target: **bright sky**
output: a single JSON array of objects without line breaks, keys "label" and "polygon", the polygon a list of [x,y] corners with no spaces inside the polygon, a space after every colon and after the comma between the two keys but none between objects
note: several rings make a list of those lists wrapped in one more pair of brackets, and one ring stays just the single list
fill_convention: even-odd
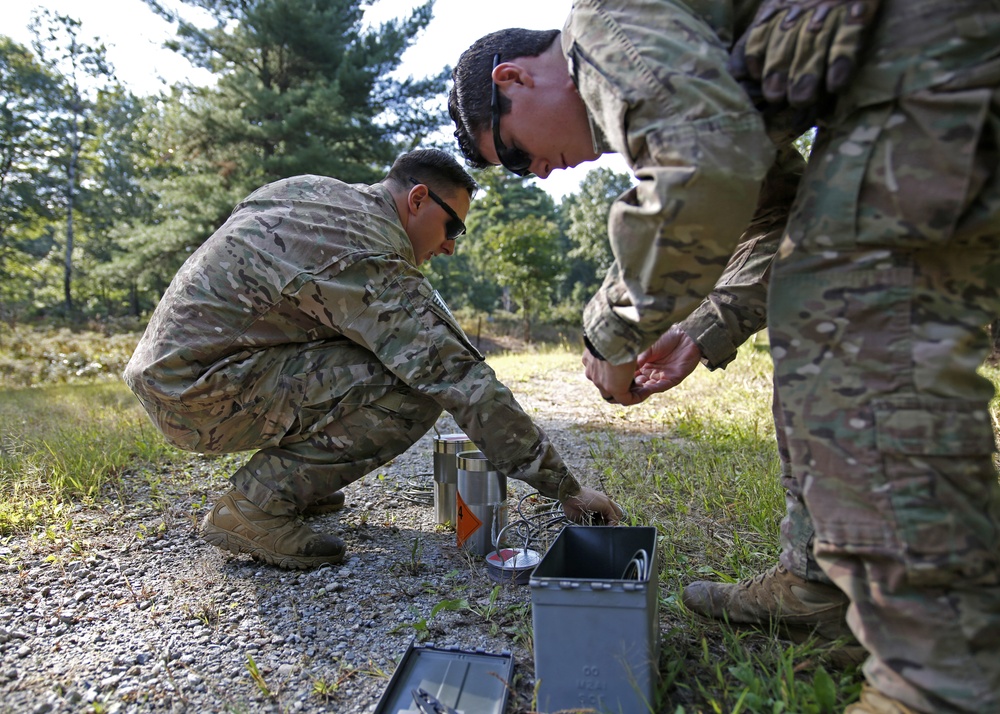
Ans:
[{"label": "bright sky", "polygon": [[[177,80],[207,81],[206,74],[195,70],[179,55],[161,47],[174,34],[170,25],[158,17],[140,0],[51,0],[20,2],[5,0],[1,32],[26,45],[33,39],[27,28],[34,9],[44,7],[82,21],[81,40],[91,42],[95,37],[105,44],[108,57],[121,81],[138,94],[156,93]],[[400,72],[404,76],[423,77],[446,65],[454,65],[462,51],[482,35],[504,27],[517,26],[533,29],[561,28],[573,0],[505,0],[493,3],[481,3],[474,0],[436,0],[433,18],[427,29],[403,56]],[[616,155],[606,155],[598,161],[555,173],[537,184],[559,201],[565,194],[574,192],[587,171],[599,166],[606,166],[620,172],[628,172],[625,162]],[[365,20],[375,24],[409,13],[421,0],[374,0]],[[181,7],[179,0],[162,0],[167,7]],[[190,7],[184,7],[186,17],[192,17]]]}]

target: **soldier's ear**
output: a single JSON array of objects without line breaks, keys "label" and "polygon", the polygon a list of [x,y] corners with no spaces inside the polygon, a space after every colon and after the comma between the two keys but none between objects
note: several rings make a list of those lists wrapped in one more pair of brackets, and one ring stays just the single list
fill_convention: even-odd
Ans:
[{"label": "soldier's ear", "polygon": [[493,81],[503,90],[507,90],[512,84],[518,84],[533,88],[534,82],[533,76],[530,71],[516,62],[503,62],[499,64],[493,69],[492,76]]},{"label": "soldier's ear", "polygon": [[407,197],[407,202],[408,210],[411,214],[415,215],[422,206],[426,204],[428,197],[428,191],[426,186],[422,184],[416,184],[409,190]]}]

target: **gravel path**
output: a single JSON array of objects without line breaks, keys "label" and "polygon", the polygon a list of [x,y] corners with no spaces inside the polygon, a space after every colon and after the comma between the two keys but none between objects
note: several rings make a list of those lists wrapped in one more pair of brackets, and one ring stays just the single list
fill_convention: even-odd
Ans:
[{"label": "gravel path", "polygon": [[[514,654],[515,687],[508,700],[507,713],[530,711],[533,684],[529,586],[504,585],[497,593],[479,561],[456,548],[454,532],[435,525],[432,506],[411,500],[415,490],[430,489],[433,469],[433,431],[391,464],[347,488],[347,509],[312,521],[312,526],[340,534],[348,544],[349,558],[342,566],[306,571],[285,571],[221,552],[200,540],[195,531],[208,506],[228,487],[225,478],[239,461],[195,456],[161,467],[162,473],[125,478],[128,490],[92,506],[76,505],[48,528],[0,542],[0,712],[41,714],[45,712],[372,712],[411,639],[418,635],[423,643]],[[549,432],[563,456],[585,483],[597,485],[585,434],[625,430],[638,439],[652,425],[653,409],[624,411],[600,401],[577,369],[565,368],[510,385],[527,411]],[[435,605],[461,599],[469,606],[430,614]],[[447,414],[438,424],[441,434],[458,430]],[[523,483],[511,480],[510,485],[523,494]]]}]

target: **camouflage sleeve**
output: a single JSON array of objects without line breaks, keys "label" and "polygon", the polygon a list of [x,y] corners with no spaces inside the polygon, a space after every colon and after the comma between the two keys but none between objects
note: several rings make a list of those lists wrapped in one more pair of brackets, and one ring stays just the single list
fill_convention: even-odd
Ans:
[{"label": "camouflage sleeve", "polygon": [[499,471],[528,483],[544,495],[563,500],[580,492],[580,486],[543,431],[531,420],[469,340],[422,274],[401,260],[386,256],[368,258],[340,273],[336,279],[310,286],[306,299],[314,301],[345,336],[368,349],[407,386],[433,399],[445,409]]},{"label": "camouflage sleeve", "polygon": [[726,70],[728,51],[714,30],[682,3],[669,0],[648,3],[649,18],[631,10],[626,3],[601,3],[585,0],[576,3],[564,30],[563,47],[579,89],[607,146],[626,157],[639,183],[612,205],[608,227],[614,261],[600,290],[588,304],[584,314],[584,333],[599,355],[617,365],[628,361],[701,303],[721,275],[752,215],[763,178],[774,157],[775,148],[766,135],[762,118]]},{"label": "camouflage sleeve", "polygon": [[805,160],[794,146],[788,145],[781,150],[775,163],[768,172],[760,196],[756,213],[727,267],[711,293],[679,326],[698,346],[703,356],[703,363],[712,370],[725,367],[735,358],[738,347],[755,333],[766,326],[767,288],[772,258],[783,235],[790,211],[805,165]]}]

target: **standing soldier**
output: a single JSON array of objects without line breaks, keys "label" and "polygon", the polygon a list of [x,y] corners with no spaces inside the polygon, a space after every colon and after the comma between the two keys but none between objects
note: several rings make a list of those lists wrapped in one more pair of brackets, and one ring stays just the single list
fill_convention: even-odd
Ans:
[{"label": "standing soldier", "polygon": [[[632,405],[667,383],[654,368],[680,354],[673,379],[690,367],[692,342],[707,355],[745,338],[754,302],[727,302],[724,286],[711,291],[728,263],[725,279],[767,300],[779,430],[788,448],[791,482],[781,565],[738,585],[695,583],[683,598],[693,610],[732,621],[818,626],[847,607],[847,623],[870,655],[865,666],[866,688],[847,712],[1000,712],[1000,494],[994,462],[995,441],[988,407],[993,387],[975,373],[990,349],[984,326],[1000,312],[1000,7],[996,0],[705,0],[577,0],[562,32],[501,31],[478,40],[457,63],[449,106],[461,149],[472,165],[502,164],[516,173],[540,176],[616,150],[631,164],[639,183],[612,206],[608,231],[616,261],[584,314],[586,372],[606,399]],[[773,158],[815,118],[820,128],[779,244],[762,240],[745,252],[736,249],[748,223],[775,209],[759,189],[780,165]],[[697,308],[716,329],[703,332],[689,322],[683,338],[669,331]],[[773,251],[774,259],[746,259]],[[809,556],[822,568],[804,567]]]}]

